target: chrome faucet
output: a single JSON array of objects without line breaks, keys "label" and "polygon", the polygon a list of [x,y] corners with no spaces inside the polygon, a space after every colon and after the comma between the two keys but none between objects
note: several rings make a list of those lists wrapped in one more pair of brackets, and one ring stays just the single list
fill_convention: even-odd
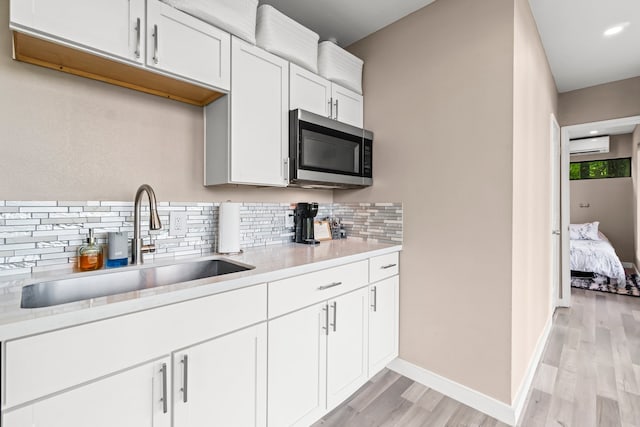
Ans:
[{"label": "chrome faucet", "polygon": [[149,201],[150,214],[149,225],[150,230],[159,230],[162,226],[157,210],[157,205],[154,190],[147,184],[143,184],[137,190],[134,201],[134,234],[132,242],[132,257],[131,264],[139,265],[143,263],[142,253],[155,252],[155,244],[144,245],[141,237],[140,236],[140,221],[142,196],[146,191]]}]

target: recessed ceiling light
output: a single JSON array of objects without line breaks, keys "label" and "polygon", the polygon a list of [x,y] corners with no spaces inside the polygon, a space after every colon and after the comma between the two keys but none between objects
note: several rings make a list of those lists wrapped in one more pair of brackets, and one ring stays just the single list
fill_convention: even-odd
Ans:
[{"label": "recessed ceiling light", "polygon": [[605,30],[603,34],[608,37],[621,33],[629,24],[629,22],[625,22],[625,23],[618,24],[609,28]]},{"label": "recessed ceiling light", "polygon": [[592,136],[593,135],[598,134],[599,131],[597,130],[593,130],[589,132]]}]

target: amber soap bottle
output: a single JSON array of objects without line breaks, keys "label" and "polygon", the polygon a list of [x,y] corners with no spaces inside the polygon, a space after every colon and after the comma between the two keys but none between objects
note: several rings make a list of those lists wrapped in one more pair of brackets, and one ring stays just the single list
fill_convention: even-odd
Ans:
[{"label": "amber soap bottle", "polygon": [[88,271],[100,269],[103,265],[103,251],[101,245],[96,244],[93,232],[93,229],[89,229],[89,236],[87,239],[87,243],[78,248],[77,266],[79,271]]}]

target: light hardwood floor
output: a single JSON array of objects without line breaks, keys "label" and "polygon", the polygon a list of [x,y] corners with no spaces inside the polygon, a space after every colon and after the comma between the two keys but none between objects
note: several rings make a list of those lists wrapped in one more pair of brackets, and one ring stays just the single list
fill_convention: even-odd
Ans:
[{"label": "light hardwood floor", "polygon": [[[572,308],[560,308],[556,310],[552,330],[541,362],[538,366],[526,406],[519,425],[523,427],[551,426],[576,427],[640,427],[640,298],[572,289]],[[474,426],[485,427],[506,425],[490,417],[412,381],[392,371],[384,370],[341,405],[316,423],[313,427],[353,427]]]}]

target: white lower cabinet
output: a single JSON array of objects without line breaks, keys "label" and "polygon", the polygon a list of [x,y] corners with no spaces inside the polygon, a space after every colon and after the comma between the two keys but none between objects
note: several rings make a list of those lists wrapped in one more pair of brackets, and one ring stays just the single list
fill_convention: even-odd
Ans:
[{"label": "white lower cabinet", "polygon": [[390,362],[398,356],[399,279],[398,275],[370,285],[369,324],[369,344],[368,361],[369,377],[371,377],[381,370]]},{"label": "white lower cabinet", "polygon": [[284,316],[269,322],[268,395],[268,425],[272,427],[279,426],[308,426],[351,394],[367,381],[367,370],[366,341],[368,289],[365,287],[330,300]]},{"label": "white lower cabinet", "polygon": [[171,408],[169,394],[171,390],[170,359],[166,358],[136,367],[89,384],[73,389],[6,413],[4,414],[2,426],[7,427],[67,427],[82,426],[103,427],[128,426],[171,427]]},{"label": "white lower cabinet", "polygon": [[349,293],[329,302],[329,310],[330,328],[328,336],[327,355],[327,408],[332,408],[336,406],[348,397],[367,381],[368,377],[367,366],[367,328],[368,314],[367,310],[368,300],[367,288],[363,288],[357,291]]},{"label": "white lower cabinet", "polygon": [[327,303],[320,303],[268,322],[269,347],[268,352],[268,423],[269,427],[308,426],[325,413],[326,337]]},{"label": "white lower cabinet", "polygon": [[264,323],[173,353],[174,377],[174,427],[198,427],[207,425],[231,427],[266,426],[266,373],[267,327]]}]

